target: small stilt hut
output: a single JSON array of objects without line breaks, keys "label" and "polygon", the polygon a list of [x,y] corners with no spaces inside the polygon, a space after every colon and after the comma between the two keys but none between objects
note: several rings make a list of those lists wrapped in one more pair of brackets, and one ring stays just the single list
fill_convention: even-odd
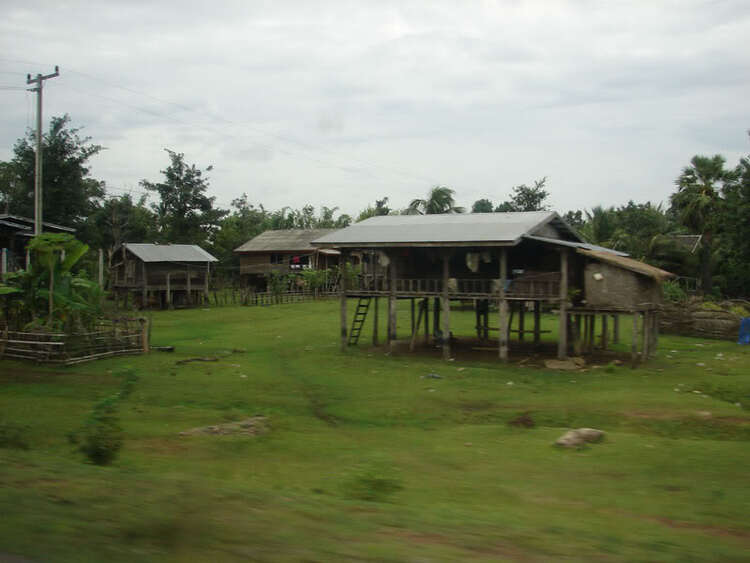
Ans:
[{"label": "small stilt hut", "polygon": [[[646,357],[656,344],[656,314],[661,302],[661,282],[672,274],[630,258],[623,253],[586,243],[556,212],[515,212],[505,213],[378,216],[311,241],[314,247],[339,249],[342,265],[356,252],[361,265],[357,276],[344,276],[340,287],[342,348],[356,344],[367,317],[371,300],[375,300],[373,324],[378,327],[377,299],[388,299],[387,345],[390,349],[396,339],[396,304],[399,299],[412,299],[410,348],[414,349],[423,326],[425,340],[437,339],[446,360],[451,357],[450,303],[455,300],[471,300],[475,303],[478,337],[488,338],[490,304],[497,304],[498,326],[497,348],[499,359],[508,360],[511,309],[524,312],[528,306],[533,310],[533,327],[527,330],[524,323],[525,314],[520,314],[518,332],[520,341],[528,334],[538,344],[541,338],[541,306],[551,307],[559,312],[557,356],[564,359],[573,350],[584,352],[593,337],[593,318],[629,313],[643,316],[646,335],[641,351]],[[358,299],[351,327],[348,323],[348,299]],[[429,329],[430,300],[434,301],[432,336]],[[580,331],[581,319],[588,319],[585,334]],[[378,344],[375,328],[373,344]]]}]

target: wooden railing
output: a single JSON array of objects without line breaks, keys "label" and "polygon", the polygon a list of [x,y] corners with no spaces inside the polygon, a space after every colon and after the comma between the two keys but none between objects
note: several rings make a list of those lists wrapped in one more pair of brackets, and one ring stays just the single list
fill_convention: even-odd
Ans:
[{"label": "wooden railing", "polygon": [[[543,273],[523,274],[506,282],[506,297],[511,298],[534,298],[555,299],[559,297],[560,277],[559,272],[541,272]],[[448,278],[448,294],[453,298],[498,298],[500,293],[500,280],[491,278]],[[416,296],[441,296],[443,291],[443,278],[396,278],[394,290],[397,295]],[[391,292],[391,280],[384,276],[359,275],[353,285],[347,288],[347,293],[366,295],[386,294]]]}]

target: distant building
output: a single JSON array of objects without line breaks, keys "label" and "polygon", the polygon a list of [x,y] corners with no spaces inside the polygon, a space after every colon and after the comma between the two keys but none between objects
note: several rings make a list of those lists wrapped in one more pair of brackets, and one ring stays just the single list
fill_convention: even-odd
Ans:
[{"label": "distant building", "polygon": [[111,275],[111,288],[116,300],[121,299],[126,305],[130,297],[142,308],[153,306],[164,308],[176,306],[186,306],[202,303],[207,299],[211,266],[217,259],[197,245],[169,244],[125,243],[114,253]]},{"label": "distant building", "polygon": [[[26,246],[28,242],[34,235],[34,219],[8,214],[0,214],[0,247],[3,251],[6,271],[14,271],[26,266]],[[52,233],[74,233],[75,229],[47,222],[43,222],[43,232]]]},{"label": "distant building", "polygon": [[337,229],[292,229],[288,230],[271,230],[263,232],[234,250],[240,257],[240,273],[250,284],[258,288],[264,288],[266,284],[265,278],[272,272],[283,273],[293,273],[308,269],[325,269],[338,264],[340,252],[334,249],[316,248],[309,243],[313,240],[334,233]]}]

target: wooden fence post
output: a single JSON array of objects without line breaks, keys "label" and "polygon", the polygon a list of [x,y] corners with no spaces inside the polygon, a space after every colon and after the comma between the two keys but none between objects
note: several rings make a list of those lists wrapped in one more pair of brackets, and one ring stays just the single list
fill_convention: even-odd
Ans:
[{"label": "wooden fence post", "polygon": [[149,322],[147,318],[140,318],[139,321],[141,325],[141,345],[143,353],[147,353],[150,351],[149,338]]}]

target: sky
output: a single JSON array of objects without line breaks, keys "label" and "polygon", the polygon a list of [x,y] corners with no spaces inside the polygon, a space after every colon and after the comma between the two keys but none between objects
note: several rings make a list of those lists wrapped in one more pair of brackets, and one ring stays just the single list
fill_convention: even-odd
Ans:
[{"label": "sky", "polygon": [[187,162],[209,167],[210,192],[223,207],[246,192],[250,202],[272,208],[328,205],[354,215],[380,197],[389,197],[391,207],[402,208],[437,184],[455,188],[457,203],[468,207],[480,197],[499,202],[507,199],[512,187],[546,176],[552,209],[560,211],[638,202],[667,202],[677,176],[694,154],[723,154],[731,166],[750,151],[750,2],[740,1],[455,1],[270,1],[158,2],[131,0],[45,2],[5,0],[0,25],[0,160],[11,159],[13,143],[35,124],[35,94],[25,90],[26,74],[51,73],[58,64],[61,75],[44,83],[44,120],[67,113],[82,132],[107,149],[91,160],[91,175],[106,182],[110,194],[142,193],[141,180],[159,181],[168,161],[165,147],[184,154]]}]

